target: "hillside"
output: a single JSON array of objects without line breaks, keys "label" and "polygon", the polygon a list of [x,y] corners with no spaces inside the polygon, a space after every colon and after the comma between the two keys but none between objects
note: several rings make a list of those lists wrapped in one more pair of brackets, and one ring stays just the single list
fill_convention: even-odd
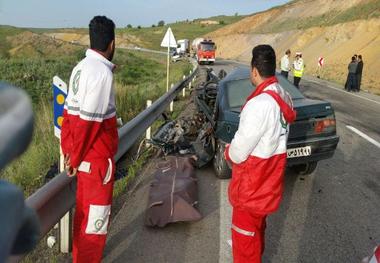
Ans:
[{"label": "hillside", "polygon": [[[168,27],[171,27],[175,35],[176,39],[194,39],[200,35],[204,35],[239,21],[246,17],[237,15],[235,16],[220,16],[191,20],[181,21],[163,26],[155,26],[139,28],[138,27],[128,28],[121,28],[117,29],[116,43],[118,47],[133,47],[137,46],[145,48],[157,50],[161,48],[160,45],[162,39],[165,34]],[[86,29],[51,29],[47,30],[39,29],[33,29],[34,32],[44,33],[45,35],[55,39],[61,40],[75,44],[88,45],[89,43],[88,33]]]},{"label": "hillside", "polygon": [[289,47],[293,52],[302,51],[307,66],[306,74],[316,75],[317,69],[317,61],[320,56],[325,57],[325,65],[321,77],[342,83],[346,80],[347,66],[353,54],[362,54],[365,64],[363,80],[363,88],[380,95],[380,79],[376,71],[380,66],[380,0],[299,0],[245,18],[238,22],[215,31],[209,34],[216,42],[218,46],[218,56],[223,58],[249,61],[252,48],[256,45],[264,43],[270,44],[275,48],[279,59]]}]

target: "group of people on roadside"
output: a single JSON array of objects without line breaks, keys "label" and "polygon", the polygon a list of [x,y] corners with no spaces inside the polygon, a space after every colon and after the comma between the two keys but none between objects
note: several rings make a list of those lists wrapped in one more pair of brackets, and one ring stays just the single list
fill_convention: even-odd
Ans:
[{"label": "group of people on roadside", "polygon": [[294,80],[293,81],[295,86],[299,89],[299,84],[303,75],[303,74],[305,67],[304,61],[303,61],[301,52],[296,52],[296,55],[291,68],[290,58],[291,54],[291,52],[289,48],[285,53],[285,54],[281,59],[280,65],[281,71],[281,75],[288,79],[289,73],[292,69],[293,71]]},{"label": "group of people on roadside", "polygon": [[347,80],[345,86],[345,90],[349,92],[358,92],[360,91],[362,75],[364,63],[361,55],[356,55],[356,54],[352,57],[351,61],[348,66],[348,73]]}]

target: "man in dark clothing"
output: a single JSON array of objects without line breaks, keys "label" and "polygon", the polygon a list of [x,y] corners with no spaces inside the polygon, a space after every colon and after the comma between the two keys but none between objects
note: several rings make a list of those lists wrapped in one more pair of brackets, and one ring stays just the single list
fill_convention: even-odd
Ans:
[{"label": "man in dark clothing", "polygon": [[348,91],[353,91],[357,90],[357,71],[358,65],[356,61],[355,56],[353,56],[352,59],[351,63],[348,66],[348,71],[349,71],[345,88]]},{"label": "man in dark clothing", "polygon": [[362,57],[360,54],[358,57],[357,77],[357,89],[358,93],[360,91],[362,75],[364,63],[363,62]]}]

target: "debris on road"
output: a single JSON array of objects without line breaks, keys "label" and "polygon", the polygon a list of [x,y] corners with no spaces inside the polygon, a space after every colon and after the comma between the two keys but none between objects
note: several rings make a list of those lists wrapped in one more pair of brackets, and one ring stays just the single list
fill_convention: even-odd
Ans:
[{"label": "debris on road", "polygon": [[157,169],[154,175],[154,181],[151,183],[148,206],[146,213],[145,225],[163,227],[169,223],[180,222],[184,222],[200,220],[202,217],[198,210],[194,207],[198,202],[198,188],[194,165],[194,159],[190,158],[185,158],[172,156],[168,156],[163,161],[158,163]]},{"label": "debris on road", "polygon": [[196,166],[199,168],[210,162],[214,155],[213,133],[213,129],[210,123],[205,121],[206,117],[202,114],[197,114],[190,118],[184,118],[174,121],[169,121],[162,125],[159,129],[153,136],[151,143],[157,147],[159,147],[166,156],[170,154],[172,155],[176,154],[185,155],[196,155]]},{"label": "debris on road", "polygon": [[204,166],[211,161],[214,156],[215,146],[215,144],[213,138],[213,129],[212,125],[208,122],[206,123],[205,123],[200,131],[196,141],[191,143],[194,152],[197,157],[197,162],[196,164],[198,168],[200,168]]}]

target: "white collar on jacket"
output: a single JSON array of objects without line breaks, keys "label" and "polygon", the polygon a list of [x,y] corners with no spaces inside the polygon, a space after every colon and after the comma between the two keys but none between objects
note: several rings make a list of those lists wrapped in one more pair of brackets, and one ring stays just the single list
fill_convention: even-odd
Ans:
[{"label": "white collar on jacket", "polygon": [[87,49],[86,53],[86,57],[90,57],[98,60],[105,64],[111,71],[113,70],[115,66],[114,64],[99,53],[91,49]]}]

